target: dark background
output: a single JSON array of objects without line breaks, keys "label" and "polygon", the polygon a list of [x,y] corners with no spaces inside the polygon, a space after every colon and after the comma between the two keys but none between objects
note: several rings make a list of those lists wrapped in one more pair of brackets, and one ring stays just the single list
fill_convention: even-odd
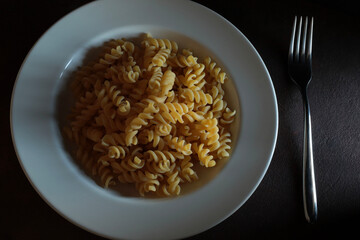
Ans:
[{"label": "dark background", "polygon": [[[360,92],[360,14],[354,1],[287,1],[221,0],[213,3],[206,1],[197,1],[222,15],[242,31],[259,52],[268,68],[277,94],[279,113],[279,129],[277,145],[271,164],[263,180],[255,192],[245,204],[229,218],[213,228],[189,239],[258,239],[269,238],[290,239],[305,237],[309,239],[317,239],[325,237],[356,237],[360,223]],[[40,36],[53,24],[66,14],[90,1],[82,0],[44,1],[19,1],[3,1],[0,10],[0,28],[3,33],[0,40],[0,76],[1,84],[0,105],[1,109],[0,128],[0,239],[102,239],[75,226],[60,216],[43,201],[31,186],[21,169],[13,148],[9,124],[9,117],[11,93],[17,73],[27,53]],[[303,129],[303,112],[300,94],[287,75],[287,54],[292,24],[295,15],[305,15],[314,16],[313,77],[309,90],[309,96],[312,114],[314,152],[319,214],[318,222],[313,225],[307,224],[304,218],[302,201],[301,168]]]}]

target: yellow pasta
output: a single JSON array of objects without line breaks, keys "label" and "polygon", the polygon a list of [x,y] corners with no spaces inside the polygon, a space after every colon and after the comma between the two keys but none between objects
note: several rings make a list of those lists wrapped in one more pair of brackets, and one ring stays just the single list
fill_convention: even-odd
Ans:
[{"label": "yellow pasta", "polygon": [[195,181],[199,178],[198,177],[196,173],[192,168],[194,164],[191,161],[191,157],[189,156],[184,156],[184,158],[180,161],[181,171],[181,177],[187,181],[190,182]]},{"label": "yellow pasta", "polygon": [[146,45],[154,46],[156,50],[161,49],[169,49],[171,52],[176,53],[178,50],[178,45],[175,41],[171,41],[167,39],[157,39],[153,38],[148,34],[146,39],[142,42]]},{"label": "yellow pasta", "polygon": [[162,71],[160,67],[156,67],[152,70],[152,74],[150,80],[149,78],[148,88],[148,92],[152,93],[156,93],[160,92],[160,88],[161,80],[163,75]]},{"label": "yellow pasta", "polygon": [[216,79],[216,81],[220,82],[222,85],[225,81],[226,77],[226,73],[222,71],[220,67],[216,67],[216,63],[212,61],[210,57],[206,57],[204,61],[206,66],[207,71],[211,74],[210,75]]},{"label": "yellow pasta", "polygon": [[197,64],[197,58],[192,55],[188,55],[186,51],[183,50],[183,54],[171,55],[168,60],[169,65],[173,67],[181,67],[179,68],[191,67]]},{"label": "yellow pasta", "polygon": [[220,123],[223,124],[231,124],[234,120],[234,119],[236,112],[235,110],[232,111],[231,109],[227,107],[223,113],[222,118],[221,116]]},{"label": "yellow pasta", "polygon": [[191,148],[191,143],[187,143],[182,137],[183,136],[178,137],[174,137],[170,135],[169,135],[164,138],[170,148],[174,149],[179,152],[185,155],[189,155],[192,153]]},{"label": "yellow pasta", "polygon": [[217,162],[229,157],[231,148],[231,135],[228,127],[235,121],[236,111],[230,108],[224,98],[225,92],[222,87],[228,76],[209,56],[202,60],[194,55],[190,49],[180,49],[177,43],[168,39],[156,39],[147,34],[139,46],[125,39],[114,39],[104,43],[103,55],[94,62],[81,67],[75,74],[71,87],[74,93],[75,103],[69,115],[69,126],[64,126],[63,133],[74,145],[74,156],[87,172],[99,181],[101,185],[107,188],[117,184],[133,184],[141,196],[152,194],[165,197],[180,195],[182,184],[189,184],[202,177],[196,172],[198,167],[215,167]]},{"label": "yellow pasta", "polygon": [[194,102],[203,105],[212,104],[213,100],[211,95],[208,93],[206,93],[202,90],[197,90],[189,88],[185,88],[180,90],[181,97],[186,99],[189,102]]},{"label": "yellow pasta", "polygon": [[138,137],[140,144],[143,144],[152,143],[153,147],[153,148],[161,150],[164,148],[165,144],[164,140],[163,139],[160,134],[159,134],[153,129],[145,129],[139,133],[139,137]]},{"label": "yellow pasta", "polygon": [[114,176],[112,173],[112,169],[110,167],[103,164],[99,164],[98,172],[99,178],[100,176],[100,181],[105,185],[103,186],[107,188],[111,185],[115,185]]},{"label": "yellow pasta", "polygon": [[166,62],[166,61],[170,54],[170,49],[166,49],[166,48],[164,49],[160,49],[158,53],[154,56],[152,60],[152,64],[154,64],[154,65],[159,67],[163,67]]},{"label": "yellow pasta", "polygon": [[118,159],[120,158],[121,159],[125,158],[126,154],[129,152],[128,148],[127,148],[123,146],[110,146],[108,149],[108,157]]},{"label": "yellow pasta", "polygon": [[231,136],[229,132],[227,132],[222,134],[221,135],[219,140],[220,144],[218,151],[217,149],[217,154],[218,158],[222,159],[223,158],[229,157],[229,151],[231,148],[231,146],[229,145],[231,142],[230,136]]}]

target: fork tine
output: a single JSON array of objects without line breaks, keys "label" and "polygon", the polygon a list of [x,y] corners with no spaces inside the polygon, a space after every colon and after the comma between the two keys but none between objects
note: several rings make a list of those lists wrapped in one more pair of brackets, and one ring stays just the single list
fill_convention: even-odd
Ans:
[{"label": "fork tine", "polygon": [[309,29],[308,33],[307,42],[307,47],[308,45],[307,50],[306,56],[311,62],[312,56],[312,48],[313,32],[313,25],[314,19],[315,18],[311,17]]},{"label": "fork tine", "polygon": [[294,55],[295,61],[299,62],[297,61],[299,61],[300,51],[300,40],[301,36],[302,22],[302,15],[299,20],[299,25],[297,29],[296,38],[296,42],[295,57]]},{"label": "fork tine", "polygon": [[301,50],[300,59],[303,63],[305,60],[305,56],[307,40],[308,24],[308,17],[306,17],[305,20],[302,30]]},{"label": "fork tine", "polygon": [[289,61],[291,60],[292,62],[293,58],[294,48],[295,39],[296,29],[297,21],[297,17],[296,15],[294,21],[293,25],[293,29],[292,33],[291,38],[289,49],[289,57],[288,55]]}]

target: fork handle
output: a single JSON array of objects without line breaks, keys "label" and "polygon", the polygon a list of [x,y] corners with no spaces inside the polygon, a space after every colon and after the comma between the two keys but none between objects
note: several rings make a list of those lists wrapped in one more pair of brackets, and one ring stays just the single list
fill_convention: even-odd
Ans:
[{"label": "fork handle", "polygon": [[314,223],[317,219],[317,200],[315,180],[314,167],[313,159],[312,136],[311,119],[310,108],[308,100],[306,88],[302,93],[304,105],[304,111],[305,115],[304,120],[304,137],[303,160],[303,197],[305,216],[306,220],[310,223]]}]

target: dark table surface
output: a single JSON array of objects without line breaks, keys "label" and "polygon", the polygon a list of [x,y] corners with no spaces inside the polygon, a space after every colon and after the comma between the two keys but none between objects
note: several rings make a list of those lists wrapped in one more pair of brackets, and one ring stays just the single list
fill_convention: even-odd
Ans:
[{"label": "dark table surface", "polygon": [[[276,148],[271,164],[263,180],[255,192],[243,206],[229,218],[207,231],[194,236],[189,239],[211,239],[270,238],[291,239],[302,237],[317,239],[332,236],[343,236],[347,238],[357,233],[360,225],[360,22],[360,15],[354,1],[304,1],[266,0],[258,1],[250,0],[228,1],[224,0],[211,3],[207,1],[197,1],[225,17],[244,33],[261,55],[271,75],[277,96],[279,113],[279,130]],[[2,34],[0,48],[0,76],[2,88],[1,100],[0,177],[0,239],[102,239],[77,227],[60,216],[45,203],[30,185],[19,165],[12,143],[9,122],[9,115],[11,94],[16,75],[26,55],[34,43],[47,29],[64,15],[90,1],[84,0],[34,1],[19,0],[2,2],[0,10],[0,23]],[[294,15],[307,15],[315,17],[313,52],[313,79],[310,85],[309,92],[313,125],[313,142],[318,200],[319,217],[316,224],[310,225],[304,220],[301,179],[303,128],[303,112],[300,94],[287,75],[287,52]]]}]

